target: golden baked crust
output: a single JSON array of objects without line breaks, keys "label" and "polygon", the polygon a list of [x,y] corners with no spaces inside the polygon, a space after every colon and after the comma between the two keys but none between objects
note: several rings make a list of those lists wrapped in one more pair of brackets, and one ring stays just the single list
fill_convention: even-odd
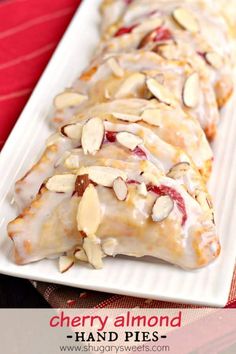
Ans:
[{"label": "golden baked crust", "polygon": [[54,100],[55,114],[53,120],[58,132],[51,137],[41,158],[16,184],[15,196],[21,212],[8,226],[8,233],[13,242],[14,256],[16,264],[24,264],[52,256],[67,255],[74,261],[78,259],[89,262],[94,268],[102,268],[102,258],[119,254],[137,257],[148,256],[156,257],[186,269],[195,269],[206,265],[218,257],[221,248],[215,226],[213,206],[206,187],[206,182],[211,172],[213,158],[211,149],[206,139],[214,140],[220,115],[219,110],[226,104],[233,92],[230,48],[227,24],[214,7],[209,7],[210,1],[147,0],[104,0],[101,5],[102,23],[102,40],[91,63],[72,87],[59,94]]}]

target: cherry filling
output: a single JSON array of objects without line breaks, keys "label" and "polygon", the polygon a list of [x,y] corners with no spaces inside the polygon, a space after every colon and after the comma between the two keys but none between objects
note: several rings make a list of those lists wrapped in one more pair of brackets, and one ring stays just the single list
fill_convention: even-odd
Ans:
[{"label": "cherry filling", "polygon": [[131,33],[132,32],[134,28],[138,26],[138,24],[135,24],[129,27],[122,27],[119,29],[118,30],[115,34],[114,37],[116,37]]},{"label": "cherry filling", "polygon": [[155,186],[151,184],[147,185],[147,190],[152,192],[158,195],[158,196],[162,196],[167,195],[173,199],[176,203],[178,208],[182,214],[182,225],[184,225],[187,219],[187,214],[184,200],[180,194],[179,192],[178,192],[174,189],[168,186],[163,185],[157,186]]},{"label": "cherry filling", "polygon": [[[105,136],[105,142],[109,142],[112,143],[116,142],[116,138],[117,132],[110,131],[106,131]],[[147,155],[146,154],[141,148],[137,146],[133,151],[132,149],[132,153],[141,158],[147,159]]]},{"label": "cherry filling", "polygon": [[146,34],[139,44],[138,49],[140,49],[142,48],[151,42],[160,42],[168,40],[173,39],[172,32],[171,34],[170,30],[162,26],[160,26]]},{"label": "cherry filling", "polygon": [[116,138],[117,132],[107,131],[106,130],[105,137],[107,141],[112,143],[116,141]]},{"label": "cherry filling", "polygon": [[147,159],[147,155],[146,154],[141,148],[137,146],[132,152],[139,157]]},{"label": "cherry filling", "polygon": [[155,36],[153,40],[155,42],[167,40],[169,40],[173,38],[171,33],[170,30],[164,27],[158,27],[155,31]]},{"label": "cherry filling", "polygon": [[126,183],[129,184],[139,184],[137,185],[142,184],[140,182],[136,180],[130,179],[131,180],[127,180]]},{"label": "cherry filling", "polygon": [[126,5],[130,5],[131,4],[133,0],[124,0],[124,1]]}]

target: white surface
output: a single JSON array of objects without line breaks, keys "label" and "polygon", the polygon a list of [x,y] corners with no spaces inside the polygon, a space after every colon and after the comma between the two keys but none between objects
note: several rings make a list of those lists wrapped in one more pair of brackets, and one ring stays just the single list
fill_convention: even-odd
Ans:
[{"label": "white surface", "polygon": [[222,122],[219,135],[215,145],[215,162],[214,171],[211,182],[211,190],[214,196],[218,229],[222,245],[222,253],[218,260],[213,264],[199,271],[188,272],[169,265],[152,260],[120,258],[112,259],[106,259],[104,269],[100,270],[93,270],[86,266],[75,266],[63,275],[58,272],[57,261],[47,260],[23,266],[18,266],[12,263],[9,256],[11,247],[11,242],[6,235],[6,224],[16,216],[16,210],[10,203],[14,183],[31,165],[38,157],[44,146],[44,141],[49,134],[48,119],[53,98],[58,92],[68,86],[87,64],[99,38],[98,29],[99,18],[98,7],[100,0],[87,0],[82,3],[64,37],[23,112],[7,142],[0,156],[0,172],[1,176],[0,191],[0,208],[1,212],[0,223],[1,236],[0,243],[0,272],[6,274],[32,279],[64,284],[72,286],[149,298],[196,304],[215,306],[224,306],[228,297],[234,266],[236,250],[236,145],[236,114],[232,114],[233,105],[227,109],[227,115]]}]

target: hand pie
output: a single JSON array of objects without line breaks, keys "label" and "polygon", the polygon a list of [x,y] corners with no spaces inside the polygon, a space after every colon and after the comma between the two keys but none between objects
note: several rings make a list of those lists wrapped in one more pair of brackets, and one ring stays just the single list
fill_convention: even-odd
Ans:
[{"label": "hand pie", "polygon": [[[94,102],[103,102],[109,100],[121,98],[144,98],[146,99],[154,97],[161,102],[168,105],[175,106],[181,105],[181,108],[198,120],[206,133],[209,139],[213,139],[215,135],[217,126],[219,119],[219,114],[214,92],[208,75],[208,71],[197,71],[190,65],[185,63],[165,59],[153,52],[138,52],[130,54],[123,54],[105,58],[91,73],[91,69],[84,73],[74,86],[75,91],[83,92],[86,95]],[[115,74],[114,69],[111,65],[111,60],[115,60],[117,65],[122,71],[122,75]],[[152,87],[158,85],[158,88]],[[161,90],[161,94],[157,93]]]},{"label": "hand pie", "polygon": [[100,45],[98,52],[103,53],[127,51],[131,51],[137,49],[144,49],[148,50],[153,49],[158,50],[158,47],[168,45],[164,52],[173,60],[173,56],[180,60],[193,62],[192,58],[197,57],[201,57],[202,61],[209,70],[211,74],[212,83],[215,90],[217,101],[220,108],[223,107],[230,97],[233,90],[233,83],[231,75],[232,67],[232,59],[230,55],[229,36],[229,29],[225,22],[216,9],[214,10],[201,1],[190,2],[190,1],[152,1],[136,1],[132,2],[129,6],[123,6],[123,12],[120,13],[119,20],[107,29],[105,39]]},{"label": "hand pie", "polygon": [[213,156],[208,141],[214,138],[220,117],[220,109],[228,100],[232,92],[231,45],[228,35],[228,26],[215,7],[208,5],[209,1],[175,0],[104,0],[101,7],[102,19],[102,38],[89,65],[72,86],[54,98],[55,114],[52,120],[56,131],[47,141],[45,150],[37,163],[15,184],[15,199],[21,213],[8,226],[8,233],[13,242],[13,259],[18,264],[25,264],[47,258],[60,257],[60,272],[76,261],[87,262],[96,269],[103,267],[104,257],[120,255],[136,257],[151,256],[185,269],[198,269],[215,260],[220,252],[220,244],[214,220],[213,205],[205,184],[210,173]]},{"label": "hand pie", "polygon": [[203,176],[208,178],[211,170],[212,158],[212,151],[200,126],[197,120],[193,118],[179,107],[173,107],[159,102],[155,99],[151,100],[137,99],[119,99],[99,104],[90,104],[88,100],[88,105],[82,109],[78,109],[72,120],[68,122],[67,119],[63,122],[65,126],[73,122],[83,122],[87,120],[91,117],[99,117],[104,120],[111,121],[119,121],[128,124],[133,121],[144,126],[151,127],[152,131],[165,141],[185,151],[191,158]]},{"label": "hand pie", "polygon": [[64,163],[59,175],[56,170],[45,181],[32,202],[8,227],[8,232],[14,243],[14,256],[17,263],[22,264],[53,256],[65,252],[70,252],[77,247],[84,250],[89,262],[96,268],[102,267],[102,258],[107,255],[112,256],[119,254],[141,257],[147,255],[159,258],[187,269],[198,268],[207,264],[218,256],[220,248],[214,225],[211,202],[200,176],[186,155],[160,140],[150,129],[134,124],[126,125],[100,121],[96,118],[90,124],[98,132],[98,122],[103,125],[105,137],[101,146],[94,152],[94,139],[90,140],[87,134],[88,122],[84,123],[81,140],[83,149],[72,150],[72,154],[77,155],[79,164],[73,164],[73,158]]}]

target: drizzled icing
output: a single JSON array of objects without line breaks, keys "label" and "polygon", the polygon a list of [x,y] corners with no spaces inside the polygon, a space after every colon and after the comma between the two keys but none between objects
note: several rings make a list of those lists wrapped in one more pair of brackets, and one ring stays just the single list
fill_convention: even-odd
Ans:
[{"label": "drizzled icing", "polygon": [[[84,258],[95,267],[101,267],[103,256],[121,254],[139,257],[147,255],[157,257],[185,268],[199,268],[216,258],[220,248],[213,221],[210,200],[198,169],[204,170],[213,156],[196,117],[206,131],[217,124],[218,114],[212,83],[217,81],[208,72],[204,62],[197,53],[199,36],[194,41],[193,52],[197,54],[191,62],[161,57],[155,45],[160,43],[174,45],[181,54],[184,47],[178,44],[182,31],[168,18],[180,1],[158,2],[152,0],[148,3],[142,0],[126,1],[117,0],[116,4],[111,1],[114,12],[107,24],[124,15],[117,28],[109,29],[106,36],[109,40],[103,41],[91,66],[73,86],[71,92],[78,92],[86,96],[86,101],[76,106],[67,102],[68,107],[57,112],[54,120],[59,127],[58,139],[53,137],[41,159],[16,185],[16,192],[22,211],[18,218],[9,224],[8,231],[14,242],[16,262],[22,264],[66,252],[73,258],[77,246],[83,252]],[[196,107],[186,109],[184,89],[186,81],[196,70],[199,74],[200,82],[199,102]],[[205,19],[200,19],[197,5],[192,8],[201,26]],[[210,17],[210,29],[220,22]],[[96,121],[99,140],[96,140],[96,129],[89,125]],[[165,204],[167,213],[161,213],[160,206]],[[108,7],[104,5],[102,10],[106,17]],[[181,162],[187,169],[177,170]],[[142,50],[136,51],[143,40]],[[170,92],[174,99],[167,99]],[[128,49],[130,54],[121,54]],[[72,127],[77,123],[77,130]]]}]

